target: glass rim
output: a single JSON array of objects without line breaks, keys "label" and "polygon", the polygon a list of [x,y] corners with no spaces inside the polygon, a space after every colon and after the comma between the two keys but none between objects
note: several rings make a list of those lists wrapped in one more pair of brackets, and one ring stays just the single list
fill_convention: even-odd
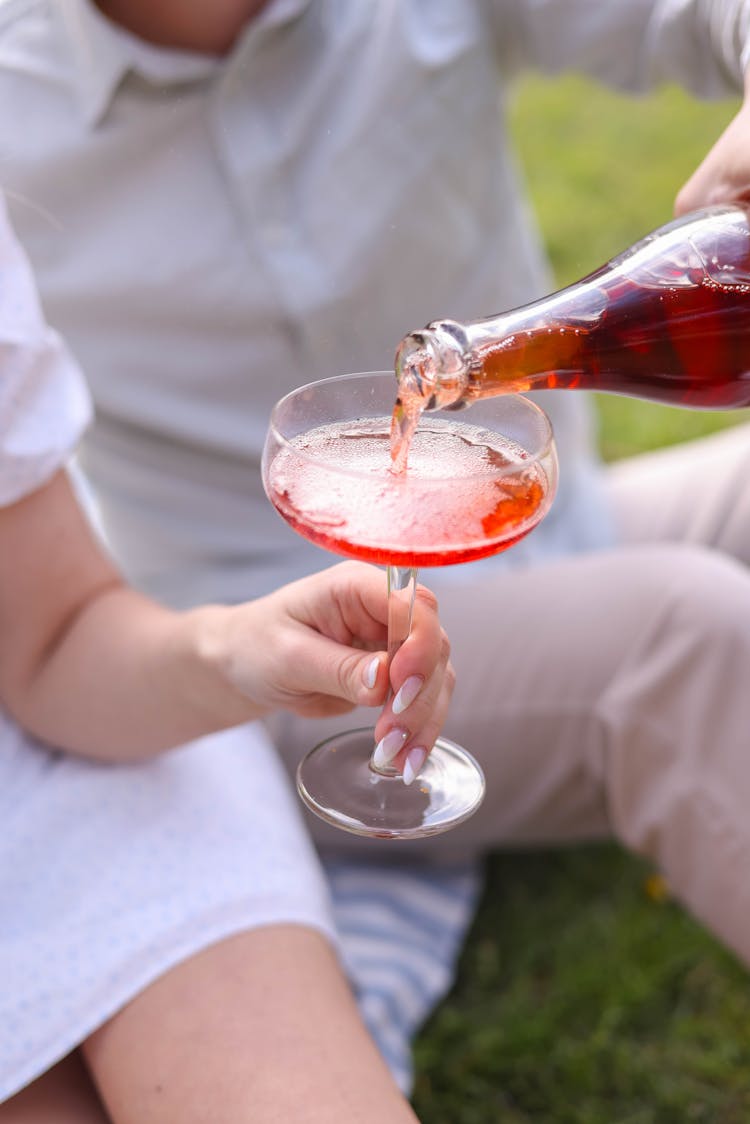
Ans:
[{"label": "glass rim", "polygon": [[[312,381],[294,388],[277,401],[271,411],[268,428],[278,445],[299,459],[349,477],[371,479],[372,473],[354,468],[334,466],[328,458],[308,453],[295,444],[295,437],[334,422],[319,422],[291,438],[280,431],[277,420],[278,413],[293,399],[317,387],[331,387],[335,384],[360,380],[391,379],[394,385],[393,404],[396,400],[396,379],[394,371],[380,370],[347,373]],[[499,478],[516,474],[520,467],[530,467],[541,463],[554,453],[554,436],[551,421],[543,408],[526,396],[518,393],[506,393],[483,401],[483,405],[490,406],[495,402],[499,410],[504,402],[519,403],[544,426],[544,442],[536,452],[531,452],[513,438],[509,439],[526,455],[518,461],[512,461],[502,467],[487,467],[486,471],[472,472],[466,479]],[[492,429],[490,425],[472,421],[472,406],[465,410],[437,410],[425,412],[424,417],[438,417],[444,420],[461,420],[465,417],[467,425],[503,436],[502,428]],[[444,484],[455,480],[455,474],[420,477],[420,487]],[[390,413],[370,417],[383,417],[390,425]],[[356,415],[348,419],[341,417],[340,422],[358,420]]]}]

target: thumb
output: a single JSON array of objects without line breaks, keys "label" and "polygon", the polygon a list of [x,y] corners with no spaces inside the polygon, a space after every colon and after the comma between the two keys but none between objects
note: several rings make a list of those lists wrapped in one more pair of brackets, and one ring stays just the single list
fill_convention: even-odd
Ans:
[{"label": "thumb", "polygon": [[682,187],[676,195],[674,206],[674,213],[677,218],[701,207],[716,204],[730,202],[739,197],[741,193],[739,186],[723,178],[719,178],[712,173],[712,169],[701,165]]},{"label": "thumb", "polygon": [[729,202],[739,198],[747,198],[750,190],[750,160],[748,145],[750,138],[750,100],[746,100],[736,115],[677,194],[674,209],[677,216],[706,205]]},{"label": "thumb", "polygon": [[341,699],[355,705],[374,706],[383,702],[387,692],[388,678],[386,669],[387,657],[385,652],[362,651],[321,637],[317,646],[316,658],[307,662],[305,678],[306,691]]}]

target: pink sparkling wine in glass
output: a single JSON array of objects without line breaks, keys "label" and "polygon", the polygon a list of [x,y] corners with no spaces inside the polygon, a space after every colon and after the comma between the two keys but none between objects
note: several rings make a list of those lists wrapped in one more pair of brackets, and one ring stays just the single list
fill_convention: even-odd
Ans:
[{"label": "pink sparkling wine in glass", "polygon": [[376,563],[415,567],[438,566],[470,561],[494,554],[514,544],[535,526],[549,506],[549,480],[541,465],[514,442],[497,433],[457,420],[423,418],[410,443],[407,471],[394,471],[391,465],[389,419],[365,419],[352,423],[321,425],[293,439],[293,452],[277,454],[269,474],[269,497],[281,515],[299,533],[329,551]]}]

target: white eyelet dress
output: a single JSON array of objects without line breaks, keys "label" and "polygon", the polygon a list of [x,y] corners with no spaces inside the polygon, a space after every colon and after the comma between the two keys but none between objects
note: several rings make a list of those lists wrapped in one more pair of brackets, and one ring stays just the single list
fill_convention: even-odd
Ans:
[{"label": "white eyelet dress", "polygon": [[[332,938],[328,891],[301,823],[296,800],[261,728],[256,724],[207,738],[138,766],[99,765],[34,743],[0,710],[0,1102],[9,1097],[66,1054],[151,981],[204,946],[240,930],[281,921],[310,925]],[[27,261],[14,240],[0,198],[0,505],[11,504],[47,481],[66,462],[91,414],[84,380],[60,340],[43,322]]]}]

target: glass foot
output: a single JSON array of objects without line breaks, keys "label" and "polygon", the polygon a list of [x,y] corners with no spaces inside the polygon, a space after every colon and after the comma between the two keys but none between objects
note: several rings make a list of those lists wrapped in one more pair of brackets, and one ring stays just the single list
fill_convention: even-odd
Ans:
[{"label": "glass foot", "polygon": [[478,763],[467,751],[445,738],[438,739],[420,774],[410,786],[405,785],[400,776],[385,776],[371,769],[369,762],[374,745],[374,736],[371,727],[342,732],[320,743],[301,762],[297,771],[297,788],[304,803],[323,820],[339,828],[361,836],[394,839],[421,838],[446,831],[470,817],[481,804],[485,789],[484,775]]}]

